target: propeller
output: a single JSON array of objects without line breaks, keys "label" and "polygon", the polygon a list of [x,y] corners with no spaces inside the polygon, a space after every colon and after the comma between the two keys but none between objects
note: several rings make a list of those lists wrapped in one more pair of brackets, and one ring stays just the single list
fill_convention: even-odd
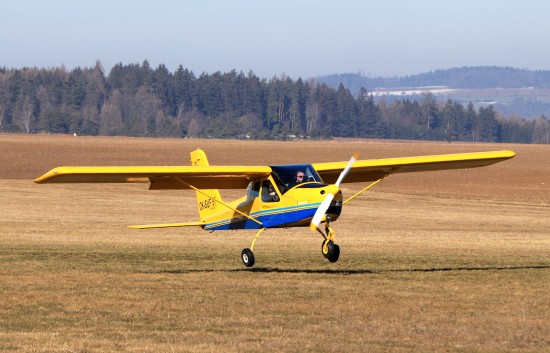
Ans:
[{"label": "propeller", "polygon": [[329,207],[336,194],[340,191],[339,185],[343,180],[350,170],[353,164],[358,158],[358,154],[356,151],[352,156],[348,162],[346,166],[340,174],[335,184],[331,185],[327,188],[327,195],[318,208],[314,215],[310,224],[310,229],[315,230],[317,229],[322,219]]}]

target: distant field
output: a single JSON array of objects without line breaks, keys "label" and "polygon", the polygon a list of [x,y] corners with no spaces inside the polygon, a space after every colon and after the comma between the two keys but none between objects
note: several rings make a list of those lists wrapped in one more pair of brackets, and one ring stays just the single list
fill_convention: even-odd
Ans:
[{"label": "distant field", "polygon": [[482,106],[485,107],[491,105],[499,112],[507,116],[517,116],[528,119],[535,119],[542,115],[548,116],[550,108],[550,89],[542,88],[523,87],[519,88],[485,88],[481,89],[451,88],[444,86],[437,86],[433,87],[409,87],[385,89],[376,89],[371,92],[375,97],[391,99],[407,99],[420,100],[428,92],[432,93],[437,99],[444,102],[449,99],[466,104],[471,101],[477,109]]},{"label": "distant field", "polygon": [[541,100],[544,102],[549,102],[550,89],[522,87],[524,88],[490,88],[476,89],[450,88],[443,85],[438,87],[409,87],[386,89],[374,89],[372,92],[374,96],[382,97],[386,95],[402,97],[414,95],[419,96],[427,92],[430,92],[437,96],[447,97],[452,99],[465,100],[495,100],[499,102],[510,102],[516,99],[526,99]]},{"label": "distant field", "polygon": [[[257,352],[387,352],[550,352],[550,145],[455,144],[428,142],[348,140],[293,142],[5,135],[0,137],[0,352]],[[339,262],[330,264],[320,255],[321,237],[305,228],[266,230],[255,245],[256,263],[254,270],[244,269],[239,256],[241,249],[249,246],[255,232],[206,232],[199,229],[180,228],[136,231],[125,228],[128,224],[191,221],[199,217],[193,192],[148,191],[146,185],[35,185],[30,181],[56,165],[188,165],[190,150],[204,148],[212,164],[253,165],[347,160],[355,150],[365,159],[416,155],[509,149],[517,152],[515,159],[485,168],[392,176],[348,205],[333,226],[342,252]],[[222,193],[227,198],[240,196],[240,190]],[[346,185],[344,190],[348,195],[361,186]]]}]

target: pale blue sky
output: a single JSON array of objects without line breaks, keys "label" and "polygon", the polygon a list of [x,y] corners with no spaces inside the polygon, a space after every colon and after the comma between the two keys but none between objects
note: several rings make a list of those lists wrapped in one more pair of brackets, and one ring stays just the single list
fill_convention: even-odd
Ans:
[{"label": "pale blue sky", "polygon": [[335,73],[358,72],[373,76],[409,75],[443,68],[484,65],[508,66],[532,69],[550,69],[550,0],[381,0],[375,1],[273,0],[201,0],[193,1],[159,0],[152,1],[128,0],[96,0],[92,1],[64,0],[0,0],[0,67],[19,68],[26,66],[49,67],[64,65],[68,68],[91,66],[99,59],[108,73],[114,63],[142,63],[146,58],[154,68],[163,62],[173,72],[180,64],[196,73],[235,70],[247,72],[251,70],[259,76],[267,78],[284,73],[295,79]]}]

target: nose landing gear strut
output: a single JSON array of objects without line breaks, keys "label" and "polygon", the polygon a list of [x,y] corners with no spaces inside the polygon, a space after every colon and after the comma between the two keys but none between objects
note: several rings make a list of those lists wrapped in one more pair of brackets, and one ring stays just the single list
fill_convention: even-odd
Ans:
[{"label": "nose landing gear strut", "polygon": [[325,231],[326,235],[322,233],[322,231],[317,228],[318,231],[325,239],[322,244],[322,248],[321,248],[323,256],[331,262],[337,262],[339,258],[340,253],[340,249],[338,245],[334,243],[334,237],[335,233],[329,225],[330,219],[327,215],[325,226]]}]

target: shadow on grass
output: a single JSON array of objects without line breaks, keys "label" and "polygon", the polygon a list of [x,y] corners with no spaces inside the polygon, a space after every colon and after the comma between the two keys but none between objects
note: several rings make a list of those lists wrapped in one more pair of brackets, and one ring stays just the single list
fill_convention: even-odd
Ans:
[{"label": "shadow on grass", "polygon": [[178,274],[216,272],[241,272],[264,273],[288,273],[311,274],[323,274],[346,275],[369,274],[400,273],[398,272],[441,272],[464,271],[509,271],[535,269],[550,269],[550,265],[539,265],[537,266],[519,266],[497,267],[456,267],[434,268],[412,269],[393,269],[381,270],[359,269],[344,269],[340,270],[336,269],[289,269],[264,267],[233,269],[200,269],[178,270],[160,270],[155,273],[174,274]]}]

